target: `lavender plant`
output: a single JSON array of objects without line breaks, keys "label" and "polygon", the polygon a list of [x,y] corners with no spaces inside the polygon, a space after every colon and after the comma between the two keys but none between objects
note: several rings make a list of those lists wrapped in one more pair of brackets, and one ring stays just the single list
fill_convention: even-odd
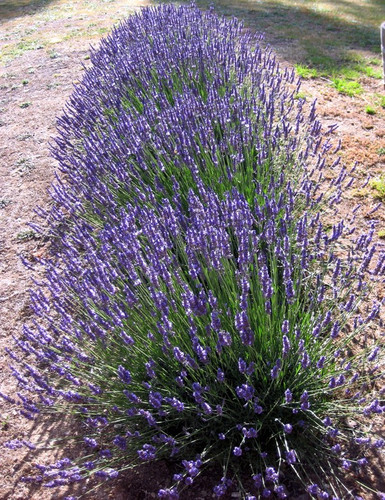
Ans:
[{"label": "lavender plant", "polygon": [[[296,477],[312,498],[353,498],[340,470],[358,471],[369,465],[370,450],[383,448],[384,440],[369,433],[369,422],[382,411],[380,349],[368,333],[381,308],[376,301],[366,313],[362,301],[367,297],[370,281],[384,275],[385,253],[377,253],[372,241],[374,230],[354,238],[353,220],[336,222],[328,230],[322,221],[336,209],[345,186],[352,182],[352,173],[339,165],[338,149],[329,137],[333,127],[323,131],[313,106],[295,98],[299,85],[291,71],[281,70],[272,53],[260,47],[261,38],[244,32],[242,24],[196,8],[165,6],[144,9],[124,22],[91,55],[92,66],[76,88],[58,125],[59,135],[53,150],[61,173],[52,189],[53,209],[41,215],[49,218],[53,255],[44,262],[46,281],[30,292],[36,320],[33,327],[25,326],[22,338],[15,338],[18,350],[8,352],[15,361],[13,372],[20,385],[18,400],[4,394],[28,418],[34,419],[42,412],[71,412],[82,418],[84,453],[76,462],[66,459],[50,466],[40,465],[35,480],[47,487],[62,486],[88,477],[115,478],[121,470],[164,457],[180,463],[180,469],[158,494],[159,498],[177,498],[207,466],[220,465],[223,471],[213,492],[220,498],[235,484],[246,498],[288,497],[291,478]],[[323,178],[325,167],[332,173],[332,181]],[[23,446],[22,441],[11,441],[9,447]]]}]

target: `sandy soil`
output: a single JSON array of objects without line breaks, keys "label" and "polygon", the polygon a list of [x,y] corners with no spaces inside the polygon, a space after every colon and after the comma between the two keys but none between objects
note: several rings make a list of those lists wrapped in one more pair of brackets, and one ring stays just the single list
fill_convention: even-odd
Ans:
[{"label": "sandy soil", "polygon": [[[103,1],[86,2],[41,1],[37,7],[29,5],[27,0],[20,0],[6,10],[2,10],[0,46],[1,51],[0,98],[0,313],[1,320],[0,343],[0,390],[9,394],[17,390],[14,379],[10,376],[9,359],[4,350],[21,330],[22,324],[30,320],[28,289],[31,285],[31,278],[39,278],[39,270],[29,271],[21,264],[20,255],[32,261],[44,253],[46,242],[31,232],[28,224],[39,220],[34,211],[37,205],[46,206],[49,202],[47,190],[54,177],[55,165],[49,154],[49,141],[55,134],[55,122],[73,88],[73,83],[81,78],[90,43],[96,44],[103,32],[111,28],[115,21],[145,4],[147,0]],[[384,173],[385,155],[378,154],[385,145],[385,132],[384,111],[372,116],[365,114],[365,96],[382,91],[382,81],[368,78],[362,81],[365,91],[362,97],[344,97],[322,80],[304,82],[302,91],[307,97],[318,99],[318,113],[325,124],[339,123],[337,135],[343,140],[342,157],[349,167],[357,160],[359,181],[345,196],[342,210],[347,214],[359,203],[363,203],[357,221],[359,228],[367,227],[374,216],[368,214],[377,203],[375,190],[369,187],[358,189],[368,173],[375,178]],[[35,461],[51,461],[64,456],[57,446],[42,448],[37,454],[26,450],[2,450],[0,456],[0,499],[19,500],[64,498],[65,492],[43,490],[19,481],[20,477],[29,474]],[[77,430],[70,418],[63,422],[44,419],[38,424],[32,424],[21,417],[15,408],[0,401],[0,443],[17,438],[39,443],[76,434]],[[117,482],[86,494],[84,498],[127,500],[155,498],[163,478],[170,476],[170,465],[162,463],[155,466],[147,466],[128,474]],[[214,482],[208,473],[184,498],[197,500],[210,498]],[[385,211],[383,207],[376,212],[377,231],[385,230]],[[275,47],[285,65],[285,49],[279,45]],[[66,454],[77,453],[75,447]],[[385,292],[377,290],[379,297]],[[371,479],[375,484],[379,477]]]}]

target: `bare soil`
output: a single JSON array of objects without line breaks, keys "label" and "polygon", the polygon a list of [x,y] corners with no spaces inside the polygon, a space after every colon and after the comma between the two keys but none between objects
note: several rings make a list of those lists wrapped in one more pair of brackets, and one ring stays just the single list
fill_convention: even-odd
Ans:
[{"label": "bare soil", "polygon": [[[32,262],[45,253],[47,243],[30,231],[28,224],[39,220],[34,211],[37,205],[45,207],[49,204],[48,188],[54,179],[55,164],[49,154],[49,143],[55,132],[56,117],[60,115],[76,81],[80,80],[88,59],[89,43],[96,45],[104,31],[109,30],[114,22],[146,4],[146,0],[85,1],[67,2],[63,0],[43,1],[31,3],[26,0],[10,3],[0,2],[0,46],[1,50],[0,99],[0,313],[1,321],[0,342],[0,391],[11,394],[17,391],[15,380],[11,375],[10,360],[3,349],[12,346],[12,336],[19,334],[24,323],[30,321],[31,314],[28,290],[32,285],[31,278],[40,279],[39,270],[28,271],[21,262],[21,255]],[[385,146],[385,110],[371,116],[365,113],[366,97],[383,92],[382,82],[371,78],[361,80],[365,94],[353,98],[341,95],[326,82],[321,79],[303,82],[302,91],[310,99],[317,98],[319,115],[326,126],[336,122],[339,126],[336,135],[342,139],[342,158],[348,167],[358,160],[357,183],[345,195],[341,210],[347,217],[358,203],[363,204],[357,216],[358,229],[367,228],[375,216],[377,233],[385,229],[385,211],[382,206],[373,216],[369,213],[377,203],[377,192],[369,185],[362,190],[360,186],[368,174],[375,178],[385,173],[385,155],[379,153]],[[27,449],[9,450],[3,448],[0,454],[0,499],[15,500],[40,500],[64,498],[67,492],[41,488],[20,481],[21,477],[31,473],[35,462],[49,462],[76,453],[76,446],[68,449],[65,455],[59,446],[45,447],[47,441],[77,434],[78,430],[69,416],[65,421],[50,418],[42,419],[36,424],[24,419],[12,405],[0,402],[0,443],[14,439],[24,439],[42,445],[39,451],[32,452]],[[85,499],[134,500],[156,498],[157,491],[171,475],[171,464],[163,463],[144,466],[134,472],[129,472],[120,479],[91,492],[85,492],[91,485],[82,485],[76,493],[84,494]],[[212,498],[212,488],[216,481],[214,474],[207,473],[183,498],[187,500]],[[369,480],[373,487],[385,490],[385,486],[381,482],[381,461],[377,470]],[[287,47],[283,42],[281,47],[276,38],[274,47],[284,66]],[[384,289],[377,289],[378,299],[383,297]],[[377,498],[366,493],[365,499]],[[380,247],[384,240],[377,238]],[[233,491],[229,498],[237,498]]]}]

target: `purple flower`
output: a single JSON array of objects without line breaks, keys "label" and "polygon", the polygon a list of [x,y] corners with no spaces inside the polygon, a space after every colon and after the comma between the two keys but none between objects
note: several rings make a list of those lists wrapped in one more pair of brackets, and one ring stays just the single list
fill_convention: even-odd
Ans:
[{"label": "purple flower", "polygon": [[283,499],[287,498],[287,494],[286,494],[284,486],[280,485],[274,489],[274,490],[276,494],[279,499]]},{"label": "purple flower", "polygon": [[218,382],[223,382],[225,378],[225,375],[222,369],[218,368],[217,373],[217,378]]},{"label": "purple flower", "polygon": [[143,449],[138,450],[137,452],[140,459],[144,461],[150,461],[155,459],[156,455],[156,448],[153,446],[149,444],[144,444],[142,448]]},{"label": "purple flower", "polygon": [[246,438],[250,439],[251,438],[256,438],[258,435],[258,430],[252,427],[250,428],[243,427],[242,430],[242,432],[245,437]]},{"label": "purple flower", "polygon": [[92,448],[96,448],[98,445],[97,441],[95,439],[86,437],[84,439],[85,444],[90,447]]},{"label": "purple flower", "polygon": [[272,370],[270,371],[270,375],[272,379],[277,379],[281,368],[281,359],[278,359]]},{"label": "purple flower", "polygon": [[190,477],[194,477],[198,475],[199,469],[201,467],[202,463],[200,458],[195,459],[197,460],[189,460],[191,461],[184,460],[183,459],[182,464]]},{"label": "purple flower", "polygon": [[262,475],[262,474],[258,473],[260,474],[253,475],[252,478],[254,482],[254,486],[258,489],[261,488],[262,484],[263,484]]},{"label": "purple flower", "polygon": [[248,401],[252,399],[254,395],[254,388],[251,386],[247,384],[242,384],[242,386],[240,386],[236,387],[236,393],[238,397]]},{"label": "purple flower", "polygon": [[319,491],[319,486],[316,484],[310,484],[307,489],[309,493],[313,495],[317,495]]},{"label": "purple flower", "polygon": [[234,455],[237,456],[241,456],[242,454],[242,449],[239,447],[234,447],[233,452]]},{"label": "purple flower", "polygon": [[333,324],[330,335],[333,339],[337,338],[339,336],[340,328],[339,322],[338,321]]},{"label": "purple flower", "polygon": [[208,403],[204,402],[203,401],[202,406],[201,404],[203,410],[205,414],[209,415],[212,414],[213,411],[211,407]]},{"label": "purple flower", "polygon": [[323,419],[323,423],[325,427],[328,427],[332,425],[332,421],[329,416],[328,416]]},{"label": "purple flower", "polygon": [[288,320],[284,320],[282,324],[281,330],[285,337],[289,333],[290,329],[289,325],[289,321]]},{"label": "purple flower", "polygon": [[229,332],[222,330],[221,329],[218,333],[218,341],[221,347],[230,346],[232,343],[232,338]]},{"label": "purple flower", "polygon": [[282,340],[283,344],[282,349],[282,357],[285,358],[288,356],[291,346],[289,339],[287,336],[288,335],[284,335]]},{"label": "purple flower", "polygon": [[273,467],[267,467],[265,470],[265,479],[266,481],[277,482],[279,477],[277,472],[276,471]]},{"label": "purple flower", "polygon": [[252,375],[254,373],[255,369],[255,364],[256,363],[252,362],[248,365],[242,358],[239,358],[238,361],[238,368],[240,373],[244,373],[248,375]]},{"label": "purple flower", "polygon": [[358,460],[357,459],[357,463],[360,467],[364,467],[368,465],[369,463],[368,459],[364,457],[362,458]]},{"label": "purple flower", "polygon": [[163,401],[162,395],[158,392],[156,392],[150,391],[149,396],[149,402],[153,408],[158,409],[162,406],[162,399]]},{"label": "purple flower", "polygon": [[178,348],[180,347],[174,347],[173,351],[175,359],[179,362],[183,364],[187,363],[186,362],[186,357],[182,350]]},{"label": "purple flower", "polygon": [[283,427],[286,434],[290,434],[292,432],[293,428],[293,426],[292,425],[288,423],[289,424],[284,424],[284,426]]},{"label": "purple flower", "polygon": [[113,441],[113,443],[121,449],[124,450],[127,448],[127,442],[125,438],[121,436],[116,436]]},{"label": "purple flower", "polygon": [[338,433],[339,435],[339,430],[336,428],[332,428],[328,430],[328,435],[333,438],[337,437]]},{"label": "purple flower", "polygon": [[311,360],[306,350],[305,350],[302,355],[301,360],[301,365],[303,369],[307,369],[308,368],[311,366]]},{"label": "purple flower", "polygon": [[292,464],[296,462],[297,460],[297,458],[295,450],[288,450],[285,455],[287,463],[290,464]]},{"label": "purple flower", "polygon": [[218,484],[220,485],[216,485],[213,489],[213,493],[214,491],[215,496],[220,497],[224,495],[226,493],[227,489],[226,485],[222,484]]},{"label": "purple flower", "polygon": [[286,403],[290,403],[291,402],[293,398],[292,393],[290,390],[291,389],[286,389],[285,392],[285,399]]},{"label": "purple flower", "polygon": [[309,409],[311,405],[310,405],[308,392],[305,390],[301,396],[300,398],[301,404],[301,409],[303,410],[307,410]]},{"label": "purple flower", "polygon": [[172,398],[166,397],[168,398],[164,398],[164,401],[171,405],[172,407],[176,409],[179,413],[184,411],[184,403],[174,397]]},{"label": "purple flower", "polygon": [[244,345],[251,345],[254,341],[254,334],[251,329],[249,324],[249,320],[246,311],[243,310],[235,315],[235,325],[240,335],[241,340]]},{"label": "purple flower", "polygon": [[369,355],[367,359],[371,362],[375,360],[380,350],[380,349],[377,345]]},{"label": "purple flower", "polygon": [[168,500],[175,500],[179,499],[179,495],[176,489],[174,488],[170,488],[172,489],[160,489],[158,492],[158,498],[162,498]]},{"label": "purple flower", "polygon": [[117,371],[120,379],[127,384],[130,384],[131,382],[131,376],[130,371],[126,369],[121,365],[120,364]]}]

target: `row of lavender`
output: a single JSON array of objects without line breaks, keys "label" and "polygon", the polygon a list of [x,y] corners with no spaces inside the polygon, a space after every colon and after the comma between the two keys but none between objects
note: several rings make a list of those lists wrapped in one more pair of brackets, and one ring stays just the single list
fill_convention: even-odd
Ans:
[{"label": "row of lavender", "polygon": [[[369,464],[370,449],[381,449],[383,440],[367,436],[371,418],[385,409],[381,405],[379,350],[366,333],[378,315],[380,304],[374,302],[366,312],[361,304],[368,292],[368,281],[384,274],[385,254],[376,254],[371,232],[357,237],[346,220],[325,229],[321,215],[335,211],[344,188],[354,180],[340,164],[336,149],[316,118],[314,104],[306,112],[292,72],[280,70],[272,54],[260,48],[260,38],[245,33],[241,24],[192,7],[146,8],[120,25],[91,56],[92,65],[71,98],[59,123],[59,136],[53,151],[62,172],[52,190],[53,208],[48,214],[54,255],[44,262],[47,280],[32,292],[35,327],[26,327],[16,346],[28,356],[9,351],[21,389],[17,401],[6,395],[31,420],[44,411],[73,412],[81,416],[84,430],[84,457],[41,466],[33,480],[54,488],[90,477],[113,478],[120,471],[140,463],[166,457],[177,461],[181,468],[159,493],[160,498],[177,498],[207,466],[222,464],[223,473],[213,491],[219,498],[236,485],[247,499],[290,496],[287,486],[294,477],[300,478],[304,489],[317,499],[354,496],[343,482],[340,470],[358,471]],[[333,173],[327,182],[322,175],[325,168]],[[352,348],[352,340],[362,339],[362,346]],[[23,444],[14,440],[9,447]]]}]

